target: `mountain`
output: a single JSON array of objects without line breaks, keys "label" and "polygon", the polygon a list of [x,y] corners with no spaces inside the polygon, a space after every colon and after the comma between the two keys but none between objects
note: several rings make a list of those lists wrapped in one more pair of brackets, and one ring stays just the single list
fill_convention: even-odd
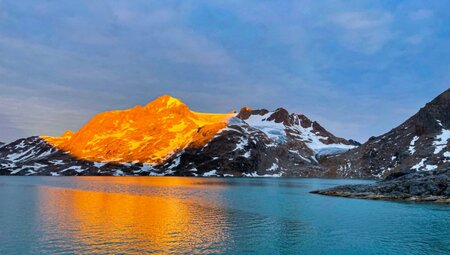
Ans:
[{"label": "mountain", "polygon": [[326,167],[330,169],[330,174],[343,177],[362,178],[371,178],[382,179],[388,177],[399,176],[413,172],[428,171],[444,169],[450,167],[450,147],[449,143],[450,135],[450,88],[420,109],[416,114],[399,126],[380,136],[370,138],[367,142],[351,151],[335,156],[328,156],[320,158],[320,162]]},{"label": "mountain", "polygon": [[100,162],[136,162],[154,164],[162,163],[168,156],[185,148],[200,148],[210,141],[217,132],[225,127],[227,122],[235,114],[207,114],[190,111],[187,106],[177,99],[165,95],[143,107],[137,106],[129,110],[104,112],[96,116],[76,133],[68,131],[61,137],[42,137],[46,142],[63,151],[70,151],[71,155],[81,159]]},{"label": "mountain", "polygon": [[317,176],[326,176],[327,172],[317,161],[316,156],[322,154],[330,154],[344,152],[354,147],[349,141],[335,136],[326,130],[316,122],[312,121],[302,114],[289,114],[283,107],[273,111],[263,110],[253,110],[245,106],[236,116],[231,118],[227,126],[200,150],[188,148],[179,154],[175,155],[164,164],[164,168],[168,169],[178,175],[189,175],[193,174],[229,176],[302,176],[306,177]]},{"label": "mountain", "polygon": [[137,106],[131,109],[105,112],[97,115],[77,132],[66,131],[61,137],[40,136],[21,139],[0,148],[0,174],[27,175],[166,175],[201,176],[328,176],[329,171],[318,163],[317,158],[344,152],[355,147],[355,143],[335,136],[329,132],[318,123],[301,114],[290,114],[283,107],[271,112],[265,109],[253,110],[245,106],[239,113],[217,114],[193,112],[178,99],[165,95],[144,106]]}]

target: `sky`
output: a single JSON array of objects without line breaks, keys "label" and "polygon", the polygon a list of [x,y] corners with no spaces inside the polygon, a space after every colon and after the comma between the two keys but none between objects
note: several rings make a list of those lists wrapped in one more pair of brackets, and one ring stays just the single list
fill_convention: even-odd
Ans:
[{"label": "sky", "polygon": [[0,141],[9,142],[21,137],[36,135],[60,135],[66,130],[77,130],[98,112],[146,104],[162,94],[168,94],[179,98],[193,110],[204,112],[227,112],[244,107],[274,109],[282,106],[292,112],[305,114],[336,135],[365,142],[370,136],[383,134],[401,123],[450,86],[450,1],[422,1],[288,1],[217,0],[145,1],[90,1],[0,0]]}]

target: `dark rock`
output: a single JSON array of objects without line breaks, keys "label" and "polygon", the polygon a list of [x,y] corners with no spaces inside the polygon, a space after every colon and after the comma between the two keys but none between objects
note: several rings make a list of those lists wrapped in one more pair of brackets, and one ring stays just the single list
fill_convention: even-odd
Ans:
[{"label": "dark rock", "polygon": [[355,140],[351,139],[349,139],[349,143],[352,145],[356,146],[360,146],[361,144],[361,143]]},{"label": "dark rock", "polygon": [[326,195],[347,197],[371,199],[402,200],[419,201],[446,203],[450,203],[450,167],[449,169],[406,174],[394,179],[381,181],[374,184],[360,185],[346,185],[324,190],[313,191],[312,193]]}]

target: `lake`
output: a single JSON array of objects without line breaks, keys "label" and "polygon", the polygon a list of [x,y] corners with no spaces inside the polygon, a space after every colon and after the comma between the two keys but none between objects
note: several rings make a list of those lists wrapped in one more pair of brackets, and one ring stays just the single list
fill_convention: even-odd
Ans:
[{"label": "lake", "polygon": [[450,254],[450,206],[350,199],[309,194],[313,190],[344,184],[369,182],[360,180],[260,178],[190,178],[168,177],[7,177],[0,177],[0,254],[188,254]]}]

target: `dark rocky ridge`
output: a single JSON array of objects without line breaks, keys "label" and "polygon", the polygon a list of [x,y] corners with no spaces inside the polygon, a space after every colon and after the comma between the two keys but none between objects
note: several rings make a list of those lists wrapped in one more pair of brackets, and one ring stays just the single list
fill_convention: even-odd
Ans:
[{"label": "dark rocky ridge", "polygon": [[416,172],[405,174],[399,177],[387,179],[374,184],[362,185],[346,185],[324,190],[313,191],[312,193],[324,195],[336,196],[354,198],[391,200],[402,200],[420,202],[433,202],[450,204],[450,168],[424,172]]},{"label": "dark rocky ridge", "polygon": [[[383,135],[371,138],[365,143],[357,148],[337,156],[320,157],[320,161],[322,165],[330,169],[334,176],[369,179],[382,179],[396,172],[408,172],[412,169],[419,171],[438,169],[442,169],[450,166],[450,144],[446,141],[439,141],[438,137],[450,131],[450,88],[422,108],[417,113],[402,124]],[[437,144],[439,144],[440,150],[437,150]]]}]

